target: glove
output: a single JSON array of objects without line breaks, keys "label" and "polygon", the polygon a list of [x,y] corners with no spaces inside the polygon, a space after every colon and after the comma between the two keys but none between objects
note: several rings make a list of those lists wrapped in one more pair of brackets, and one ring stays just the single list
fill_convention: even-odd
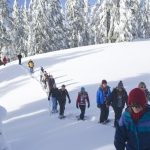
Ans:
[{"label": "glove", "polygon": [[71,100],[69,100],[69,105],[71,102]]},{"label": "glove", "polygon": [[90,105],[88,102],[88,107],[89,109]]},{"label": "glove", "polygon": [[78,109],[79,108],[77,103],[76,108]]},{"label": "glove", "polygon": [[50,97],[48,97],[48,100],[50,100]]},{"label": "glove", "polygon": [[97,104],[97,107],[100,108],[102,106],[99,104]]}]

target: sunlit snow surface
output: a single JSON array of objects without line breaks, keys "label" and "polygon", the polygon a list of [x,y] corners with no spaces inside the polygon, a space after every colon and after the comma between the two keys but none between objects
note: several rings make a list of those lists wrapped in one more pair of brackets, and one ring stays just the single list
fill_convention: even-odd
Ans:
[{"label": "sunlit snow surface", "polygon": [[[99,114],[99,110],[96,106],[96,92],[102,79],[106,79],[108,81],[108,85],[113,89],[121,79],[123,81],[124,85],[128,92],[133,88],[137,86],[140,81],[145,81],[149,89],[150,81],[150,41],[144,41],[142,42],[123,43],[115,44],[107,44],[83,47],[37,55],[33,57],[22,59],[23,63],[22,66],[18,65],[18,61],[0,67],[0,105],[4,107],[7,111],[7,116],[3,122],[3,129],[5,133],[8,144],[10,145],[12,150],[70,150],[114,150],[113,142],[115,129],[112,127],[98,124]],[[63,120],[58,120],[58,114],[50,115],[47,95],[39,83],[39,71],[41,66],[43,66],[45,70],[54,76],[58,87],[65,84],[69,92],[72,102],[69,106],[67,102],[65,113],[67,117]],[[76,98],[81,86],[84,86],[89,94],[91,105],[90,109],[86,109],[86,115],[88,119],[84,121],[77,121],[76,117],[80,112],[75,106]],[[29,59],[33,59],[35,66],[35,73],[31,76],[29,73],[27,66],[27,62]],[[111,107],[109,118],[113,118],[114,114]]]}]

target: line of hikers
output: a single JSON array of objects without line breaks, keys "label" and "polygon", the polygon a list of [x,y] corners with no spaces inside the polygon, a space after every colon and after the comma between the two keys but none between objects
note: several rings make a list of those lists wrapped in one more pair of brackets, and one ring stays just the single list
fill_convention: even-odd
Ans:
[{"label": "line of hikers", "polygon": [[[57,107],[58,103],[60,107],[59,112],[59,118],[61,119],[65,117],[64,114],[66,102],[67,97],[68,98],[68,102],[70,105],[71,101],[67,88],[66,90],[66,86],[64,85],[61,86],[61,89],[59,89],[56,87],[56,83],[55,80],[52,75],[48,74],[44,69],[45,68],[41,67],[40,72],[40,81],[43,85],[44,89],[47,89],[49,103],[51,98],[52,104],[52,113],[56,113],[58,112]],[[80,92],[78,93],[78,97],[76,103],[76,107],[79,108],[80,108],[81,112],[79,119],[85,120],[84,119],[85,112],[86,106],[86,101],[88,104],[88,108],[90,107],[90,103],[88,95],[88,93],[86,92],[84,87],[82,87]]]},{"label": "line of hikers", "polygon": [[[97,91],[96,98],[97,102],[97,106],[100,110],[100,114],[99,123],[103,123],[104,124],[108,122],[109,110],[109,106],[112,106],[115,116],[114,123],[114,127],[116,127],[119,120],[122,114],[122,112],[125,107],[125,105],[128,106],[128,95],[122,81],[119,81],[118,85],[111,91],[109,85],[108,87],[107,82],[106,80],[102,80],[101,84]],[[71,100],[65,85],[63,85],[62,84],[61,89],[57,89],[55,80],[52,75],[48,74],[44,69],[45,68],[41,67],[40,74],[40,81],[43,85],[44,89],[47,89],[48,97],[49,102],[51,97],[52,103],[52,113],[58,113],[57,106],[59,103],[60,109],[59,114],[59,118],[65,118],[64,113],[66,102],[67,97],[69,101],[67,102],[71,103]],[[90,102],[88,94],[84,87],[81,87],[80,93],[79,91],[78,94],[76,101],[76,106],[78,109],[79,107],[81,111],[79,119],[84,120],[86,105],[89,109],[90,105]],[[140,82],[138,86],[138,88],[142,89],[144,92],[147,98],[147,101],[150,100],[150,93],[146,87],[146,85],[144,82]]]},{"label": "line of hikers", "polygon": [[[109,111],[109,107],[112,106],[115,116],[114,122],[114,126],[116,129],[114,139],[114,143],[116,150],[149,150],[150,148],[150,107],[147,102],[150,101],[150,93],[147,88],[145,82],[140,82],[137,88],[135,88],[129,92],[129,96],[127,93],[122,81],[119,81],[118,85],[111,91],[108,85],[106,80],[102,80],[101,84],[97,91],[96,96],[97,106],[100,110],[100,114],[99,123],[104,124],[108,122]],[[48,100],[52,102],[52,113],[58,113],[57,107],[57,103],[60,105],[59,116],[60,119],[65,118],[64,113],[66,101],[66,98],[68,98],[70,104],[71,100],[67,90],[63,84],[59,90],[56,86],[55,80],[52,76],[47,74],[41,66],[41,70],[40,79],[41,83],[44,84],[44,88],[48,89]],[[90,102],[88,94],[83,86],[77,96],[76,105],[77,108],[80,108],[81,112],[79,118],[80,120],[84,120],[86,106],[90,107]],[[123,111],[126,105],[126,108],[124,112]]]}]

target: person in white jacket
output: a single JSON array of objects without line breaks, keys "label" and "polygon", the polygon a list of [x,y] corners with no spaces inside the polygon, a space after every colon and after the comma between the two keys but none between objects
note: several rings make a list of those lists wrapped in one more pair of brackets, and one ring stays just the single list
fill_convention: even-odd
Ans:
[{"label": "person in white jacket", "polygon": [[0,150],[10,150],[10,149],[6,141],[5,136],[3,130],[3,126],[2,122],[6,116],[7,112],[5,108],[1,106],[0,107]]}]

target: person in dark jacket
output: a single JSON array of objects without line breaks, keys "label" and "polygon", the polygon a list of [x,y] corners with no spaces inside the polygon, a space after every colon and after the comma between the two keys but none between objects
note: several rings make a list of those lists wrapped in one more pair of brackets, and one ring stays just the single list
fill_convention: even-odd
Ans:
[{"label": "person in dark jacket", "polygon": [[59,90],[56,86],[56,83],[55,85],[54,83],[53,88],[51,88],[51,89],[48,96],[48,100],[50,101],[50,97],[51,97],[52,103],[52,111],[50,112],[55,113],[59,112],[58,111],[57,108],[57,104],[60,98],[60,94]]},{"label": "person in dark jacket", "polygon": [[113,89],[113,92],[112,90],[110,101],[111,105],[113,108],[115,115],[114,126],[115,128],[122,114],[122,112],[124,108],[125,104],[127,104],[127,100],[128,98],[127,93],[123,85],[122,81],[119,82],[117,87]]},{"label": "person in dark jacket", "polygon": [[43,80],[44,72],[44,68],[42,66],[40,69],[40,82],[42,83],[44,79]]},{"label": "person in dark jacket", "polygon": [[19,65],[21,65],[21,60],[22,56],[21,53],[18,55]]},{"label": "person in dark jacket", "polygon": [[106,80],[102,80],[101,86],[98,88],[97,93],[97,106],[100,110],[100,118],[99,123],[107,123],[108,119],[109,111],[109,107],[108,103],[110,96],[111,93],[110,88],[107,84],[107,81]]},{"label": "person in dark jacket", "polygon": [[48,80],[48,84],[49,92],[50,90],[53,86],[55,84],[55,80],[53,76],[51,75],[50,74]]},{"label": "person in dark jacket", "polygon": [[122,115],[119,121],[119,123],[117,127],[116,128],[114,143],[116,150],[150,150],[150,107],[147,103],[146,97],[144,92],[139,88],[134,88],[136,89],[131,90],[128,97],[128,107]]},{"label": "person in dark jacket", "polygon": [[70,105],[71,101],[71,100],[67,90],[65,87],[67,86],[63,85],[62,84],[60,91],[59,89],[60,95],[60,97],[58,103],[59,101],[60,110],[59,114],[59,118],[61,119],[65,117],[64,114],[65,107],[66,103],[66,99],[67,97],[69,101],[68,101]]},{"label": "person in dark jacket", "polygon": [[88,109],[90,107],[90,103],[88,93],[86,92],[84,87],[81,87],[81,90],[78,94],[77,100],[76,103],[76,107],[79,108],[80,108],[81,112],[79,119],[84,120],[84,118],[86,107],[86,102],[88,105]]}]

